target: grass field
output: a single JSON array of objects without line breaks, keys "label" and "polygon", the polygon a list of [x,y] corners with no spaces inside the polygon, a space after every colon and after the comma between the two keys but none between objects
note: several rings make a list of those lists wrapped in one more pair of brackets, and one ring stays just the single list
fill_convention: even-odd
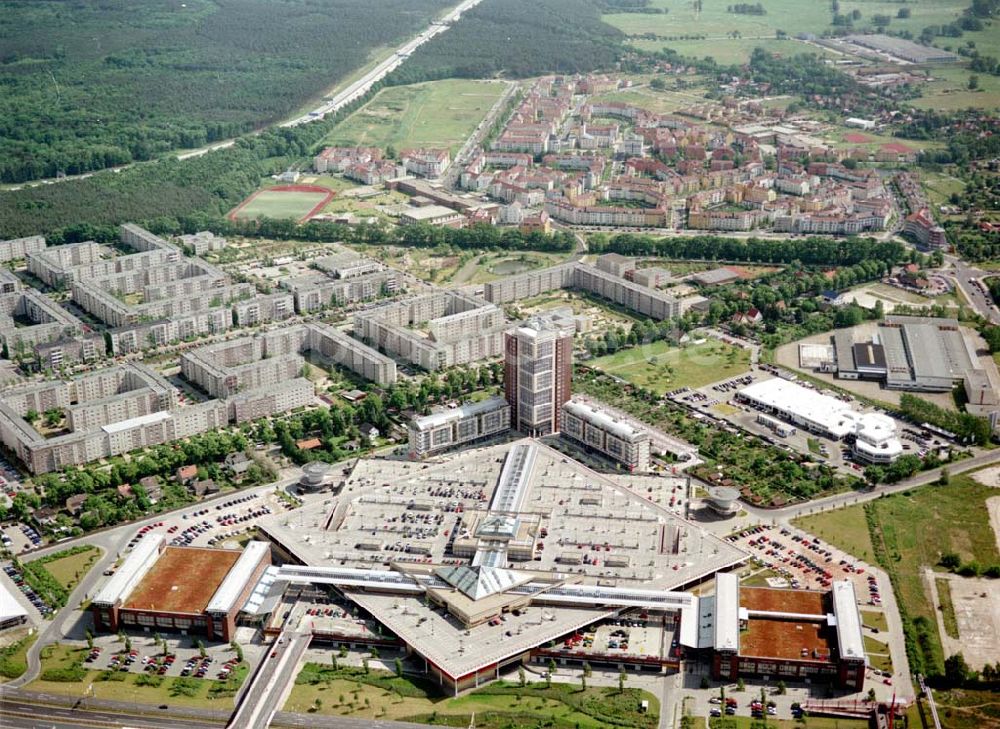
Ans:
[{"label": "grass field", "polygon": [[861,613],[863,624],[869,627],[874,628],[882,632],[888,631],[888,624],[884,613],[872,610],[862,610]]},{"label": "grass field", "polygon": [[[637,39],[629,42],[635,47],[647,51],[658,51],[664,48],[670,48],[687,57],[700,58],[710,56],[721,64],[742,64],[748,62],[755,48],[760,47],[769,53],[790,56],[802,54],[816,54],[822,57],[835,57],[834,53],[815,45],[792,39],[779,40],[772,37],[749,37],[736,39],[716,36],[712,33],[709,38],[696,40],[653,40]],[[729,16],[733,17],[751,17],[749,16]]]},{"label": "grass field", "polygon": [[[245,663],[236,668],[230,680],[224,682],[210,679],[182,679],[166,677],[150,676],[140,672],[117,673],[95,670],[85,670],[82,681],[50,681],[37,679],[26,685],[28,690],[67,696],[82,697],[89,685],[93,685],[94,698],[129,702],[135,704],[169,705],[196,708],[231,710],[235,693],[249,672]],[[82,661],[87,651],[86,647],[79,647],[56,644],[44,648],[42,652],[42,672],[50,669],[67,668]],[[140,683],[149,681],[149,686]]]},{"label": "grass field", "polygon": [[944,630],[948,636],[955,639],[959,639],[959,630],[949,580],[944,578],[936,578],[935,583],[938,596]]},{"label": "grass field", "polygon": [[[933,80],[923,85],[921,97],[910,102],[914,106],[921,108],[931,108],[943,111],[968,108],[966,107],[991,108],[1000,107],[1000,77],[982,73],[974,74],[966,68],[955,66],[942,66],[931,69]],[[978,75],[978,90],[968,90],[969,75]]]},{"label": "grass field", "polygon": [[[284,707],[285,711],[339,715],[367,719],[405,720],[454,726],[469,726],[471,716],[475,713],[475,726],[485,729],[498,729],[502,727],[543,725],[564,728],[599,729],[610,725],[604,717],[613,717],[620,727],[655,727],[660,702],[650,693],[626,687],[625,694],[619,694],[616,688],[591,687],[584,691],[577,685],[555,683],[548,689],[543,682],[532,683],[522,689],[515,684],[499,682],[457,698],[448,698],[440,695],[432,685],[394,677],[384,672],[373,672],[367,677],[358,675],[357,681],[344,671],[316,664],[305,664]],[[644,714],[637,710],[642,699],[649,701],[650,711]]]},{"label": "grass field", "polygon": [[648,88],[636,88],[629,90],[623,90],[594,95],[594,101],[600,101],[619,102],[629,104],[657,113],[673,113],[682,108],[697,104],[706,103],[703,88],[688,89],[681,91],[658,91]]},{"label": "grass field", "polygon": [[999,562],[995,536],[989,522],[985,499],[996,494],[995,489],[982,485],[965,474],[952,477],[949,486],[927,486],[876,500],[870,506],[874,519],[874,536],[884,551],[898,602],[905,607],[911,618],[924,617],[931,626],[930,637],[923,654],[942,672],[944,658],[936,627],[935,607],[928,598],[921,574],[924,567],[936,565],[944,553],[956,553],[965,563],[974,560],[987,565]]},{"label": "grass field", "polygon": [[892,671],[892,662],[889,648],[886,643],[865,634],[864,639],[865,651],[871,666],[877,669],[891,673]]},{"label": "grass field", "polygon": [[920,177],[926,193],[929,199],[935,206],[948,203],[950,198],[953,193],[961,194],[965,188],[965,184],[962,180],[947,174],[938,172],[922,171]]},{"label": "grass field", "polygon": [[749,351],[711,339],[699,344],[677,347],[661,341],[625,350],[589,361],[588,365],[661,394],[683,386],[695,388],[741,374],[749,369]]},{"label": "grass field", "polygon": [[[1000,695],[986,690],[957,689],[950,691],[934,691],[934,695],[944,729],[986,729],[1000,726]],[[910,721],[909,726],[918,729],[922,726],[920,722],[918,709],[914,705],[909,714]],[[928,720],[928,726],[932,726],[929,720],[929,710],[924,706],[924,713]]]},{"label": "grass field", "polygon": [[45,568],[67,591],[71,591],[83,576],[88,572],[90,568],[102,555],[103,551],[97,546],[87,550],[45,563]]},{"label": "grass field", "polygon": [[803,3],[796,0],[765,0],[763,4],[768,13],[763,16],[741,15],[726,12],[727,3],[705,3],[700,12],[695,10],[694,4],[686,0],[652,0],[649,6],[667,9],[668,13],[652,15],[633,13],[610,14],[602,16],[603,20],[629,35],[639,35],[650,33],[666,37],[696,34],[725,39],[727,32],[738,31],[747,39],[763,37],[774,38],[776,30],[781,29],[792,35],[808,31],[819,33],[831,23],[831,15],[828,3],[815,2]]},{"label": "grass field", "polygon": [[261,218],[292,219],[299,220],[305,217],[318,205],[328,198],[327,194],[318,192],[295,192],[264,189],[255,194],[232,213],[233,217],[237,219],[254,219]]},{"label": "grass field", "polygon": [[874,553],[868,527],[862,506],[853,506],[832,511],[801,517],[792,521],[793,525],[830,543],[848,553],[865,560],[872,561]]},{"label": "grass field", "polygon": [[411,147],[448,147],[454,154],[504,92],[504,84],[482,81],[449,79],[413,85],[390,87],[379,92],[376,97],[333,129],[324,140],[325,144],[337,146],[369,145],[382,147],[393,146],[399,151]]},{"label": "grass field", "polygon": [[22,628],[15,631],[15,635],[5,637],[12,641],[0,649],[0,683],[21,676],[27,669],[26,653],[37,639],[39,632],[35,631],[28,635],[23,634],[27,628]]}]

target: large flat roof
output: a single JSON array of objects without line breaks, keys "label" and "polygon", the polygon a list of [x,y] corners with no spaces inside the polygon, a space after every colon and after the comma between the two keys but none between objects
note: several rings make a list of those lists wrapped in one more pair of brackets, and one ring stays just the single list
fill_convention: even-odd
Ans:
[{"label": "large flat roof", "polygon": [[233,566],[240,558],[240,551],[202,548],[168,546],[122,605],[123,609],[196,614],[203,612]]},{"label": "large flat roof", "polygon": [[167,411],[159,411],[151,413],[133,418],[105,425],[101,428],[107,433],[112,434],[137,427],[162,421],[170,418],[171,414]]},{"label": "large flat roof", "polygon": [[482,413],[500,409],[507,405],[505,398],[501,396],[494,396],[475,403],[468,403],[456,408],[439,411],[413,420],[413,426],[419,430],[427,430],[438,427],[447,423],[473,416]]},{"label": "large flat roof", "polygon": [[795,660],[824,660],[832,655],[832,630],[825,620],[812,622],[808,621],[759,618],[750,618],[746,630],[742,633],[740,655],[762,658],[773,658]]},{"label": "large flat roof", "polygon": [[845,417],[846,413],[851,412],[850,406],[834,397],[826,395],[781,378],[774,378],[752,384],[740,391],[741,395],[765,406],[781,412],[790,414],[823,428],[838,437],[842,437],[853,430],[853,420]]},{"label": "large flat roof", "polygon": [[93,603],[113,605],[117,600],[127,598],[154,563],[160,547],[165,540],[165,535],[147,533],[138,543],[119,568],[102,587],[93,599]]},{"label": "large flat roof", "polygon": [[838,580],[833,583],[833,606],[836,623],[837,640],[841,658],[864,659],[865,655],[862,624],[858,607],[854,584],[851,580]]},{"label": "large flat roof", "polygon": [[228,613],[235,605],[237,599],[243,591],[257,567],[269,552],[270,548],[268,543],[252,539],[246,546],[236,562],[230,570],[204,610],[211,613]]},{"label": "large flat roof", "polygon": [[738,651],[740,647],[739,614],[740,589],[738,575],[734,573],[718,573],[715,577],[715,598],[714,647],[715,651]]},{"label": "large flat roof", "polygon": [[824,597],[826,593],[814,590],[794,590],[753,587],[744,587],[740,589],[739,600],[740,606],[749,610],[803,614],[812,614],[823,616],[827,614]]},{"label": "large flat roof", "polygon": [[4,621],[18,617],[27,616],[27,612],[20,603],[3,582],[0,582],[0,621]]}]

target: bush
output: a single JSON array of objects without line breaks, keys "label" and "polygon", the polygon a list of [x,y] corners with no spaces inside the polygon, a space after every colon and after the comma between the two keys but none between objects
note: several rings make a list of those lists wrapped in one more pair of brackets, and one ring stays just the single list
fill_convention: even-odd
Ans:
[{"label": "bush", "polygon": [[68,667],[48,669],[42,672],[41,679],[45,681],[58,682],[78,682],[83,681],[86,676],[86,671],[79,663]]}]

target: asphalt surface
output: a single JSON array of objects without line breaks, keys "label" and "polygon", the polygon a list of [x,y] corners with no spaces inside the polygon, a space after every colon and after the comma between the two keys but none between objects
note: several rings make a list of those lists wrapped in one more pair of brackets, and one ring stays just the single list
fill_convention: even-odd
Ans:
[{"label": "asphalt surface", "polygon": [[[171,512],[167,512],[91,534],[77,539],[64,541],[20,556],[24,562],[78,545],[96,545],[104,551],[104,555],[91,569],[71,593],[64,607],[50,623],[41,625],[39,637],[26,654],[28,669],[24,675],[7,683],[10,688],[18,688],[31,682],[39,675],[41,666],[39,655],[44,646],[70,637],[79,618],[78,606],[95,593],[98,586],[105,578],[103,574],[122,554],[128,542],[138,529],[148,524],[154,524],[170,516],[174,517],[185,512],[193,512],[232,498],[232,493],[220,494]],[[245,490],[241,494],[269,492],[277,487],[284,488],[297,482],[300,474],[288,475],[283,473],[283,478],[277,482]]]}]

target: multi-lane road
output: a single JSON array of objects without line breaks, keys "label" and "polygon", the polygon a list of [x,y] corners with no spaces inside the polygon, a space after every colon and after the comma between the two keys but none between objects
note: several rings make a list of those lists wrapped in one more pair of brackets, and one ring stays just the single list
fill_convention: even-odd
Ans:
[{"label": "multi-lane road", "polygon": [[394,53],[334,95],[331,99],[315,109],[305,114],[285,122],[280,126],[287,127],[296,126],[320,119],[331,113],[335,112],[366,94],[372,87],[401,65],[416,50],[439,34],[445,32],[462,14],[478,5],[483,0],[465,0],[444,16],[437,20],[415,37],[407,41],[397,48]]}]

